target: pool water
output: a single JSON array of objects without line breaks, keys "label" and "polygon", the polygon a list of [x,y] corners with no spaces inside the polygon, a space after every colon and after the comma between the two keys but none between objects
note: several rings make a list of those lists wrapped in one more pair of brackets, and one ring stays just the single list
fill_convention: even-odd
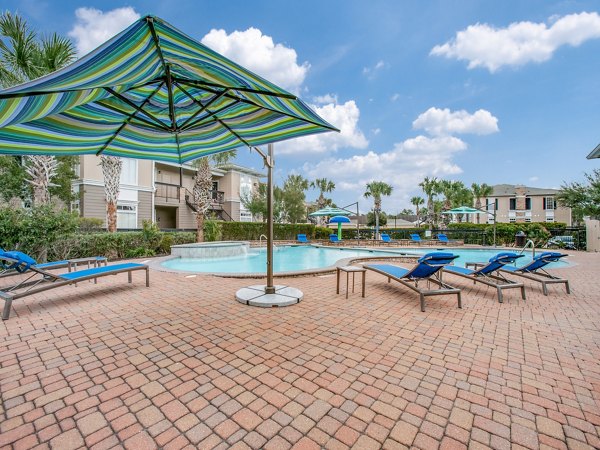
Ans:
[{"label": "pool water", "polygon": [[[485,262],[502,250],[456,249],[412,248],[381,250],[303,246],[282,246],[276,248],[274,252],[274,273],[324,268],[334,265],[338,261],[345,258],[384,256],[397,256],[401,254],[421,255],[435,251],[447,251],[459,255],[459,258],[455,260],[455,264],[462,266],[467,262]],[[192,272],[241,274],[242,273],[258,273],[266,271],[266,249],[252,249],[245,255],[215,258],[175,258],[165,261],[161,264],[164,268]],[[531,252],[526,252],[524,257],[519,259],[517,265],[521,266],[532,260]],[[547,266],[551,268],[566,267],[570,263],[562,261]]]}]

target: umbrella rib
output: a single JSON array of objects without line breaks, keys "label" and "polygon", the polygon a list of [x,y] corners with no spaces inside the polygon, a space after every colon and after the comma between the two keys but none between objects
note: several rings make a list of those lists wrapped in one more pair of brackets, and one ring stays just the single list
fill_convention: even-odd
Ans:
[{"label": "umbrella rib", "polygon": [[173,88],[171,74],[169,65],[166,65],[165,69],[166,73],[165,77],[167,86],[168,97],[169,115],[171,119],[171,129],[173,132],[177,131],[177,127],[176,118],[173,99]]},{"label": "umbrella rib", "polygon": [[153,17],[146,17],[146,21],[149,27],[159,58],[160,59],[164,69],[166,69],[167,65],[164,58],[162,51],[160,47],[159,39],[157,35],[156,30],[154,26],[154,22]]},{"label": "umbrella rib", "polygon": [[[122,110],[112,105],[104,103],[98,102],[98,104],[106,108],[116,112],[125,116],[129,116],[130,113]],[[137,120],[146,124],[150,127],[154,129],[157,129],[156,124],[142,117],[136,117],[136,121]],[[163,125],[162,129],[166,131],[170,131],[168,128]]]},{"label": "umbrella rib", "polygon": [[205,104],[204,105],[199,101],[192,96],[187,90],[182,87],[179,83],[175,82],[175,84],[180,90],[200,107],[197,111],[184,122],[179,128],[182,129],[190,122],[196,117],[207,109],[208,107],[227,93],[227,89],[216,95]]},{"label": "umbrella rib", "polygon": [[[135,109],[139,107],[135,103],[118,93],[111,88],[105,87],[104,89],[127,104]],[[152,114],[142,109],[140,110],[145,114],[151,119],[158,124],[161,129],[171,131],[166,125]],[[143,118],[138,117],[138,120],[141,120]]]},{"label": "umbrella rib", "polygon": [[220,88],[228,90],[236,90],[250,93],[263,95],[272,96],[294,100],[298,100],[298,97],[294,95],[286,93],[279,93],[275,92],[243,87],[229,86],[203,81],[190,80],[190,79],[175,77],[174,80],[185,84],[189,84],[193,85],[197,87],[205,87]]},{"label": "umbrella rib", "polygon": [[[224,95],[227,96],[225,97],[237,100],[240,102],[248,104],[256,107],[259,109],[263,109],[279,114],[287,116],[291,118],[315,125],[320,127],[334,131],[341,131],[338,129],[330,125],[326,125],[316,122],[312,120],[296,116],[296,115],[262,105],[260,105],[250,100],[238,97],[229,93]],[[208,88],[205,88],[209,92],[216,93],[219,91],[215,91]],[[190,84],[185,81],[181,81],[182,84]]]},{"label": "umbrella rib", "polygon": [[216,115],[236,104],[238,101],[235,102],[230,104],[228,104],[213,112],[207,109],[205,110],[208,112],[208,116],[205,116],[192,123],[185,128],[186,129],[181,129],[181,131],[186,131],[200,124],[204,121],[206,121],[207,117],[215,117],[215,119],[217,119]]},{"label": "umbrella rib", "polygon": [[163,83],[161,83],[143,102],[133,113],[128,116],[126,120],[122,123],[112,136],[109,139],[95,155],[98,156],[105,150],[120,133],[131,121],[135,116],[150,100],[162,87]]}]

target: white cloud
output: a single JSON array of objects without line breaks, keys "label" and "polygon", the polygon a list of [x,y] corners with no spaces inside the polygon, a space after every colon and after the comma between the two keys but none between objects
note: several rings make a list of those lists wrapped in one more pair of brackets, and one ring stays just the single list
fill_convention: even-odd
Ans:
[{"label": "white cloud", "polygon": [[442,109],[432,107],[418,116],[413,125],[413,129],[423,129],[432,135],[436,136],[456,134],[472,134],[485,135],[497,132],[499,131],[497,123],[498,119],[492,115],[489,111],[481,109],[472,114],[464,110],[452,111],[446,108]]},{"label": "white cloud", "polygon": [[333,94],[325,94],[325,95],[313,97],[313,103],[318,104],[337,103],[338,99],[337,95]]},{"label": "white cloud", "polygon": [[336,190],[355,191],[360,194],[364,192],[366,183],[374,180],[386,182],[393,186],[394,190],[391,198],[385,198],[384,203],[391,205],[408,204],[408,198],[418,187],[418,183],[426,176],[434,176],[443,177],[461,173],[462,169],[452,161],[453,157],[467,148],[467,144],[459,138],[449,136],[437,137],[427,137],[421,135],[396,144],[390,151],[379,153],[371,151],[363,155],[355,155],[348,158],[328,158],[315,164],[306,163],[303,168],[309,178],[325,177],[335,182]]},{"label": "white cloud", "polygon": [[436,45],[429,54],[469,61],[468,68],[485,67],[492,73],[504,66],[520,66],[530,62],[542,62],[548,60],[558,48],[564,45],[577,46],[590,39],[600,38],[600,15],[595,12],[591,13],[584,12],[577,14],[573,14],[558,18],[553,16],[550,27],[545,23],[535,23],[526,21],[511,23],[507,28],[496,28],[487,24],[480,24],[472,25],[461,31],[457,32],[455,38],[442,45]]},{"label": "white cloud", "polygon": [[529,178],[529,181],[533,182],[537,182],[539,179],[539,177],[537,176],[533,176]]},{"label": "white cloud", "polygon": [[375,128],[370,131],[375,135],[378,135],[381,131],[381,129],[379,128]]},{"label": "white cloud", "polygon": [[74,39],[79,56],[83,56],[96,48],[126,28],[141,17],[132,7],[123,7],[104,12],[94,8],[82,7],[75,10],[76,22],[72,29],[68,34]]},{"label": "white cloud", "polygon": [[272,37],[262,34],[261,30],[252,27],[244,31],[233,31],[230,35],[223,29],[213,29],[203,38],[201,42],[216,51],[277,85],[296,93],[298,92],[310,67],[308,61],[298,65],[296,51],[279,43],[275,44]]},{"label": "white cloud", "polygon": [[396,102],[400,97],[400,94],[396,93],[394,93],[390,98],[390,99],[392,102]]},{"label": "white cloud", "polygon": [[371,79],[374,77],[375,73],[385,67],[385,64],[383,60],[379,60],[373,67],[364,67],[362,73]]},{"label": "white cloud", "polygon": [[328,152],[334,152],[341,148],[352,148],[363,149],[368,146],[368,142],[362,131],[358,127],[358,122],[360,114],[359,109],[354,101],[350,100],[343,104],[331,103],[319,106],[317,105],[311,105],[312,109],[320,116],[340,130],[339,133],[331,132],[298,138],[277,144],[277,154],[302,154],[302,155],[323,153]]}]

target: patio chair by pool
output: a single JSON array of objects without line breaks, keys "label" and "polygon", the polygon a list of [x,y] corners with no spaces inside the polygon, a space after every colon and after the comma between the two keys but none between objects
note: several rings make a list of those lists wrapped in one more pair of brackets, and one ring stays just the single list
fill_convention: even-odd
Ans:
[{"label": "patio chair by pool", "polygon": [[0,298],[5,301],[2,317],[3,320],[7,320],[10,315],[10,311],[13,300],[46,291],[55,288],[68,285],[75,284],[79,282],[122,273],[128,273],[128,282],[132,283],[132,271],[145,270],[146,274],[146,286],[149,287],[149,269],[147,265],[135,263],[126,263],[110,265],[60,274],[54,274],[39,268],[34,264],[35,260],[27,255],[20,252],[12,252],[14,257],[8,257],[5,252],[1,259],[6,263],[16,264],[24,272],[32,272],[29,276],[15,285],[0,288]]},{"label": "patio chair by pool", "polygon": [[522,299],[526,299],[524,284],[512,281],[502,276],[498,271],[506,265],[514,262],[519,258],[524,256],[509,252],[501,252],[491,258],[488,263],[477,269],[472,269],[455,266],[450,266],[444,267],[443,271],[455,275],[471,280],[475,283],[481,283],[496,288],[499,303],[503,303],[503,290],[508,289],[513,289],[520,288]]},{"label": "patio chair by pool", "polygon": [[391,239],[391,237],[386,233],[381,233],[380,236],[381,236],[381,240],[385,243],[395,243],[398,241]]},{"label": "patio chair by pool", "polygon": [[548,295],[547,284],[565,284],[566,293],[570,295],[570,290],[569,281],[550,274],[544,268],[550,263],[559,261],[562,258],[568,256],[568,255],[556,252],[543,252],[533,258],[533,261],[521,267],[505,266],[500,269],[505,272],[541,283],[542,285],[544,295]]},{"label": "patio chair by pool", "polygon": [[329,239],[331,243],[337,244],[341,244],[342,242],[342,240],[338,238],[337,234],[330,234]]},{"label": "patio chair by pool", "polygon": [[298,234],[297,237],[297,242],[300,243],[308,243],[310,242],[307,238],[306,234]]},{"label": "patio chair by pool", "polygon": [[[48,270],[67,268],[69,272],[81,265],[87,265],[88,268],[95,267],[102,265],[107,265],[107,258],[103,256],[95,256],[93,257],[79,258],[48,262],[44,263],[30,262],[30,265],[32,265],[39,269]],[[0,278],[16,275],[25,271],[29,268],[21,263],[13,262],[9,263],[1,258],[5,255],[10,258],[14,251],[4,251],[0,248]],[[18,252],[22,255],[26,254]]]},{"label": "patio chair by pool", "polygon": [[442,233],[438,233],[437,236],[437,240],[442,244],[446,244],[450,243],[450,241],[446,235]]},{"label": "patio chair by pool", "polygon": [[[365,268],[381,274],[388,277],[388,282],[394,280],[413,290],[419,294],[421,311],[425,312],[425,297],[438,295],[453,294],[457,295],[458,307],[462,309],[461,294],[461,290],[443,282],[440,276],[442,268],[459,257],[451,253],[439,252],[433,252],[425,255],[420,258],[417,265],[411,269],[407,269],[400,266],[385,264],[380,264],[364,265]],[[429,283],[433,283],[439,286],[439,289],[421,289],[418,285],[419,281],[426,282],[429,288]]]},{"label": "patio chair by pool", "polygon": [[410,234],[410,237],[411,241],[420,245],[422,242],[422,240],[419,234],[413,233],[415,234]]}]

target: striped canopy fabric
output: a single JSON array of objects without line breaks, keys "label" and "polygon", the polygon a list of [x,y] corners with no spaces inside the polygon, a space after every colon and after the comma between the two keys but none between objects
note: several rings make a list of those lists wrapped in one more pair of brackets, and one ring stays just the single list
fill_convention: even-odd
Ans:
[{"label": "striped canopy fabric", "polygon": [[351,214],[351,212],[347,210],[334,207],[326,207],[322,209],[321,209],[309,214],[309,216],[317,217],[318,216],[346,216]]},{"label": "striped canopy fabric", "polygon": [[336,129],[320,117],[298,98],[206,47],[157,17],[146,16],[89,54],[57,72],[24,84],[0,91],[0,154],[49,154],[53,155],[100,154],[181,163],[214,153],[230,150],[242,146],[253,147],[292,138]]}]

